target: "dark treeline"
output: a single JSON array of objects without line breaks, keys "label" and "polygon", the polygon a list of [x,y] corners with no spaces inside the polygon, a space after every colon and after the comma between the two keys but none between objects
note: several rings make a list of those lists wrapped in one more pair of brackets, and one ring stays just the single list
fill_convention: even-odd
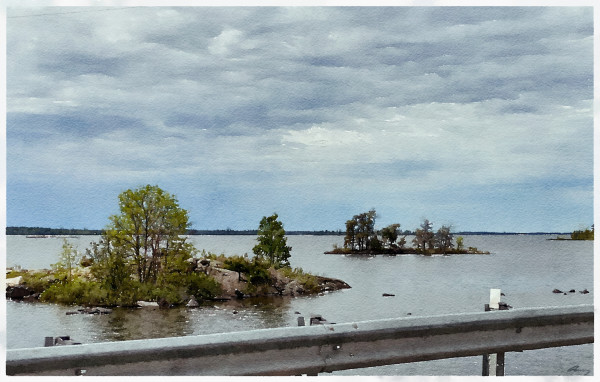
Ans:
[{"label": "dark treeline", "polygon": [[[104,230],[85,229],[46,228],[44,227],[6,227],[6,235],[101,235]],[[207,230],[189,229],[187,235],[256,235],[258,230],[237,230],[227,229]],[[458,235],[522,235],[520,234],[534,235],[561,234],[565,235],[571,233],[551,232],[531,232],[527,233],[515,232],[508,232],[465,231],[461,232],[457,232]],[[300,230],[294,231],[286,231],[286,235],[314,235],[318,236],[335,235],[345,235],[345,232],[341,230],[322,230],[316,231]],[[407,235],[413,235],[414,232],[407,230],[401,233]]]},{"label": "dark treeline", "polygon": [[[54,235],[99,235],[103,234],[103,230],[83,229],[48,228],[43,227],[6,227],[6,235],[22,235],[31,236]],[[234,230],[230,229],[220,230],[206,230],[190,229],[186,233],[190,235],[257,235],[257,230]],[[323,236],[328,235],[344,235],[345,233],[340,230],[335,231],[331,230],[310,231],[300,230],[295,231],[286,231],[286,235],[319,235]]]},{"label": "dark treeline", "polygon": [[103,230],[79,229],[51,228],[39,227],[6,227],[6,234],[9,235],[74,235],[98,235],[102,234]]}]

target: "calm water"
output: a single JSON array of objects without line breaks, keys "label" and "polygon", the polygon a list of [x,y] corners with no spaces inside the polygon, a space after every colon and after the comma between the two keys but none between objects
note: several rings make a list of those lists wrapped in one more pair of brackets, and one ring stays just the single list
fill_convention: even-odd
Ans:
[{"label": "calm water", "polygon": [[[343,236],[289,236],[288,242],[292,247],[291,265],[315,274],[339,278],[350,284],[353,288],[320,296],[285,299],[278,298],[214,304],[197,309],[115,309],[111,315],[65,315],[74,308],[45,304],[7,302],[7,348],[42,347],[44,336],[68,335],[84,343],[176,336],[183,336],[297,325],[297,311],[306,316],[319,313],[332,322],[348,322],[399,317],[482,311],[489,298],[489,288],[500,288],[506,296],[502,299],[515,308],[585,304],[593,304],[593,242],[549,241],[549,236],[526,235],[518,236],[481,236],[465,236],[465,245],[491,251],[492,255],[439,256],[425,257],[413,255],[364,257],[322,254],[335,244],[342,245]],[[506,375],[591,375],[593,368],[593,344],[506,354]],[[481,371],[481,357],[461,358],[338,372],[342,375],[479,375]],[[62,238],[33,239],[20,236],[7,236],[7,265],[31,269],[47,268],[56,260],[62,244]],[[250,253],[255,241],[255,236],[195,236],[190,239],[198,249],[230,255]],[[67,239],[83,250],[96,238],[83,236]],[[554,288],[565,290],[590,290],[589,294],[552,294]],[[396,297],[383,297],[381,293],[393,293]]]}]

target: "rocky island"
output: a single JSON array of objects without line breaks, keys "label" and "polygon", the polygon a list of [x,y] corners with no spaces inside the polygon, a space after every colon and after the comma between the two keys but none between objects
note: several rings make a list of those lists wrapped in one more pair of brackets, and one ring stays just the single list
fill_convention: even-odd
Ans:
[{"label": "rocky island", "polygon": [[[325,254],[364,255],[388,255],[417,254],[429,256],[436,254],[446,255],[459,254],[490,254],[486,251],[481,251],[475,247],[464,248],[463,238],[458,236],[455,247],[453,234],[450,226],[443,225],[437,232],[432,231],[433,223],[426,219],[414,233],[405,230],[401,238],[400,224],[392,224],[379,230],[375,230],[375,220],[377,215],[375,209],[368,212],[356,215],[346,222],[346,233],[343,247],[334,246],[333,250],[325,252]],[[408,234],[414,234],[413,247],[406,247],[406,238]]]},{"label": "rocky island", "polygon": [[7,297],[14,300],[41,301],[72,305],[112,307],[117,306],[131,307],[150,302],[165,307],[199,304],[203,301],[238,299],[254,296],[292,296],[322,293],[351,287],[343,281],[309,274],[298,268],[291,268],[289,261],[292,248],[288,246],[283,225],[276,214],[261,219],[257,234],[257,243],[252,249],[254,257],[217,255],[198,251],[186,238],[190,227],[187,211],[179,207],[177,200],[173,196],[156,186],[148,185],[137,189],[125,191],[119,195],[120,214],[111,216],[109,225],[103,230],[99,242],[92,242],[83,256],[65,239],[57,263],[49,270],[30,271],[15,269],[7,271]]},{"label": "rocky island", "polygon": [[[272,296],[293,297],[326,293],[342,289],[352,288],[342,280],[321,276],[316,276],[305,273],[300,269],[293,269],[279,270],[272,268],[266,269],[268,278],[259,282],[250,282],[248,273],[239,273],[226,267],[224,263],[229,258],[208,254],[213,258],[195,259],[189,259],[190,270],[214,281],[212,293],[200,294],[192,294],[182,290],[178,298],[138,296],[142,299],[134,301],[124,306],[136,306],[157,305],[164,308],[178,306],[201,306],[203,302],[224,301],[254,297],[268,297]],[[55,285],[59,285],[65,281],[59,272],[50,269],[34,270],[25,270],[10,268],[6,270],[6,298],[15,301],[38,302],[55,302],[88,306],[117,306],[113,304],[106,304],[99,300],[89,299],[82,293],[75,295],[72,301],[62,298],[57,302],[54,294],[45,292]],[[93,275],[89,268],[83,267],[73,271],[72,277],[78,280],[78,284],[95,283]],[[88,308],[81,311],[86,313],[103,314],[105,310]]]}]

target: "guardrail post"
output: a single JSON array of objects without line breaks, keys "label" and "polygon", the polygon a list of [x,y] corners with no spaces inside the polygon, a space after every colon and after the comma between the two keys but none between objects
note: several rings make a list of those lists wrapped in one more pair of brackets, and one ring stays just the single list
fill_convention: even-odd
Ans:
[{"label": "guardrail post", "polygon": [[496,354],[496,376],[504,376],[504,368],[505,354],[506,353],[502,352]]},{"label": "guardrail post", "polygon": [[[504,376],[504,370],[505,352],[494,354],[484,354],[482,362],[482,376],[490,376],[490,371],[493,371],[493,376]],[[501,295],[501,289],[490,289],[490,304],[485,304],[484,311],[501,310],[500,303]]]}]

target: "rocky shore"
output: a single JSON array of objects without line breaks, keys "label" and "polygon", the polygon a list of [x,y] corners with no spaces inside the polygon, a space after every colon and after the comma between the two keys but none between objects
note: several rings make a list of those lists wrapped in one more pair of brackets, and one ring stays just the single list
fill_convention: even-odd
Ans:
[{"label": "rocky shore", "polygon": [[[213,278],[220,286],[221,293],[216,297],[205,299],[211,301],[224,301],[254,297],[268,297],[272,296],[291,297],[326,293],[338,290],[352,288],[345,282],[338,279],[321,276],[310,276],[306,279],[295,279],[285,276],[281,270],[269,269],[270,283],[258,286],[252,286],[245,277],[237,272],[223,268],[222,264],[217,261],[198,261],[194,264],[194,271],[203,273]],[[15,301],[35,302],[39,300],[40,296],[43,292],[39,286],[29,285],[26,280],[28,275],[39,274],[47,274],[44,277],[49,286],[56,281],[51,270],[19,270],[7,269],[6,288],[6,298]],[[155,301],[140,301],[137,305],[142,306],[150,305],[169,308],[169,304],[159,299]],[[109,312],[91,309],[75,311],[71,314],[87,313],[92,314],[105,314]],[[194,296],[187,296],[188,306],[200,305]],[[20,274],[15,277],[8,277],[12,274]],[[85,268],[78,272],[87,273]]]},{"label": "rocky shore", "polygon": [[[314,285],[309,286],[299,280],[295,280],[285,276],[281,270],[269,269],[269,275],[272,282],[254,290],[248,287],[248,281],[242,276],[240,278],[237,272],[225,269],[220,263],[214,261],[200,266],[200,270],[207,275],[212,277],[221,285],[222,294],[215,299],[224,299],[254,297],[279,296],[295,296],[311,294],[315,293]],[[317,293],[331,292],[332,291],[351,288],[348,284],[341,280],[322,276],[314,276],[317,282],[318,288]]]}]

